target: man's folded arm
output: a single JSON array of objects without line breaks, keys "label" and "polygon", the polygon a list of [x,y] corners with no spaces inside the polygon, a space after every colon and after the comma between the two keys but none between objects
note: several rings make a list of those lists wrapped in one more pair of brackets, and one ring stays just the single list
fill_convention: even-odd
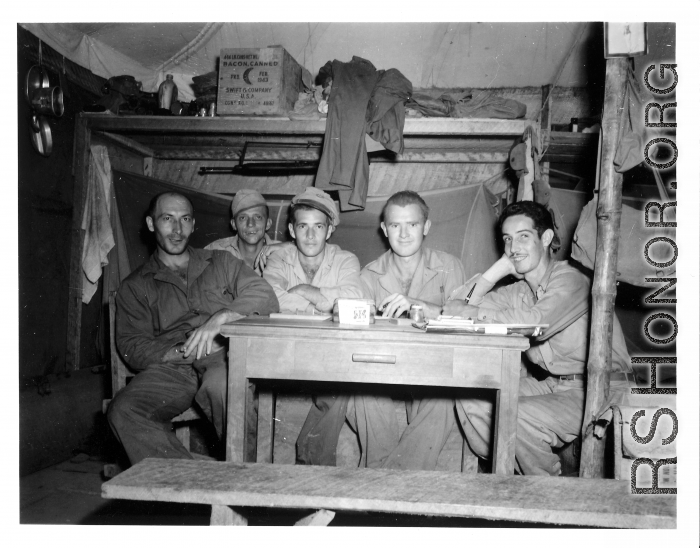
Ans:
[{"label": "man's folded arm", "polygon": [[285,262],[273,254],[268,259],[267,264],[263,273],[263,279],[267,281],[272,288],[275,294],[279,304],[279,311],[288,312],[305,311],[311,303],[306,299],[300,295],[288,293],[288,289],[290,289],[287,275],[285,273]]},{"label": "man's folded arm", "polygon": [[543,334],[535,340],[545,340],[557,333],[569,325],[588,310],[590,294],[589,290],[590,286],[582,275],[575,272],[562,272],[553,274],[545,291],[533,306],[527,307],[518,306],[518,292],[515,285],[506,286],[486,295],[478,307],[479,312],[477,317],[481,320],[489,320],[501,323],[550,324]]},{"label": "man's folded arm", "polygon": [[348,255],[343,257],[339,265],[338,274],[338,281],[334,286],[319,288],[321,293],[328,303],[332,306],[335,300],[339,298],[366,298],[366,293],[365,286],[360,277],[360,266],[359,261],[355,255]]}]

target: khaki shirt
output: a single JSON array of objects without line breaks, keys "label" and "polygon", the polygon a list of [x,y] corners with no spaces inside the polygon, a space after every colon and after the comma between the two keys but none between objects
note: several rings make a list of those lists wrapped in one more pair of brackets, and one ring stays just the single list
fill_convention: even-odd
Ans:
[{"label": "khaki shirt", "polygon": [[[589,343],[590,280],[583,273],[569,265],[567,261],[552,261],[535,294],[524,279],[485,294],[482,299],[473,300],[469,304],[478,307],[478,319],[482,321],[503,323],[550,324],[542,335],[533,339],[531,348],[526,351],[527,358],[554,375],[585,374]],[[630,359],[619,320],[614,315],[612,370],[628,372]],[[465,284],[464,290],[477,283],[486,290],[494,286],[478,273]]]},{"label": "khaki shirt", "polygon": [[307,280],[306,275],[299,261],[299,252],[295,246],[289,246],[271,255],[268,259],[263,275],[273,288],[280,304],[280,311],[288,313],[304,312],[311,303],[303,297],[297,294],[289,294],[288,290],[300,284],[308,284],[318,288],[323,296],[331,306],[337,298],[364,298],[364,293],[362,283],[359,276],[360,268],[359,261],[353,253],[342,250],[335,244],[326,244],[323,261],[310,284]]},{"label": "khaki shirt", "polygon": [[[458,287],[464,283],[465,275],[461,262],[455,257],[449,254],[423,247],[423,255],[415,272],[407,296],[441,306],[445,304],[447,297]],[[378,305],[389,295],[395,293],[403,294],[403,290],[399,281],[393,273],[391,266],[392,251],[389,250],[363,268],[360,275],[368,296]]]},{"label": "khaki shirt", "polygon": [[[207,250],[222,250],[230,253],[237,258],[243,260],[243,257],[239,249],[239,237],[235,234],[234,236],[220,239],[213,242],[203,248]],[[264,236],[264,245],[267,246],[280,243],[279,241],[273,240],[266,234]],[[261,263],[259,262],[257,267],[253,270],[260,276],[262,276],[263,268]]]}]

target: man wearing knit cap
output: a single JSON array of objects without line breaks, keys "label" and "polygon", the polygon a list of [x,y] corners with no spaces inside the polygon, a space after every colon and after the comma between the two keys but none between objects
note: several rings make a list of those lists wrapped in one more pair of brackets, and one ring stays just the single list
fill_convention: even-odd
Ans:
[{"label": "man wearing knit cap", "polygon": [[[309,186],[304,192],[295,196],[291,202],[289,230],[296,246],[285,246],[269,257],[263,276],[273,288],[280,303],[280,311],[288,313],[330,313],[336,298],[363,298],[359,261],[355,255],[327,242],[340,220],[336,204],[327,193]],[[308,464],[326,464],[335,465],[335,445],[316,442],[327,437],[337,440],[342,422],[334,421],[329,426],[324,419],[327,411],[337,399],[334,395],[320,395],[312,397],[314,402],[297,441],[297,462]],[[322,454],[318,454],[318,448],[330,448]]]},{"label": "man wearing knit cap", "polygon": [[242,260],[261,277],[266,262],[267,256],[279,242],[271,239],[265,232],[271,228],[272,221],[269,217],[269,208],[264,198],[258,191],[250,189],[242,189],[234,195],[231,206],[232,215],[231,226],[237,232],[234,236],[217,240],[206,246],[206,250],[223,250]]}]

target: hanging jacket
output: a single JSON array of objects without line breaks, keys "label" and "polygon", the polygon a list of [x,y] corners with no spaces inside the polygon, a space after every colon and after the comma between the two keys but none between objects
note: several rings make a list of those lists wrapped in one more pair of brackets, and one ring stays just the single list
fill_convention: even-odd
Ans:
[{"label": "hanging jacket", "polygon": [[339,190],[342,210],[363,209],[366,202],[369,177],[369,165],[364,138],[365,132],[391,150],[398,152],[403,151],[403,125],[405,120],[404,105],[412,90],[412,84],[397,70],[379,71],[367,60],[354,56],[351,62],[345,63],[336,60],[326,63],[319,72],[319,80],[323,81],[332,77],[332,83],[322,156],[314,185],[322,189]]}]

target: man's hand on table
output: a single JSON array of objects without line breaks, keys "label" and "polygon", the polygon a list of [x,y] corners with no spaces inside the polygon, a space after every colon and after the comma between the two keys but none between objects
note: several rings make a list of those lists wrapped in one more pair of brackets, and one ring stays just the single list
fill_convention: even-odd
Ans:
[{"label": "man's hand on table", "polygon": [[185,358],[189,358],[191,355],[197,359],[221,350],[224,346],[215,340],[220,333],[222,325],[244,318],[245,316],[229,310],[221,310],[210,317],[204,324],[192,331],[183,348],[183,353]]},{"label": "man's hand on table", "polygon": [[398,317],[403,313],[408,311],[413,303],[412,303],[407,296],[397,293],[393,293],[384,298],[379,305],[379,310],[382,311],[382,316],[392,318]]}]

